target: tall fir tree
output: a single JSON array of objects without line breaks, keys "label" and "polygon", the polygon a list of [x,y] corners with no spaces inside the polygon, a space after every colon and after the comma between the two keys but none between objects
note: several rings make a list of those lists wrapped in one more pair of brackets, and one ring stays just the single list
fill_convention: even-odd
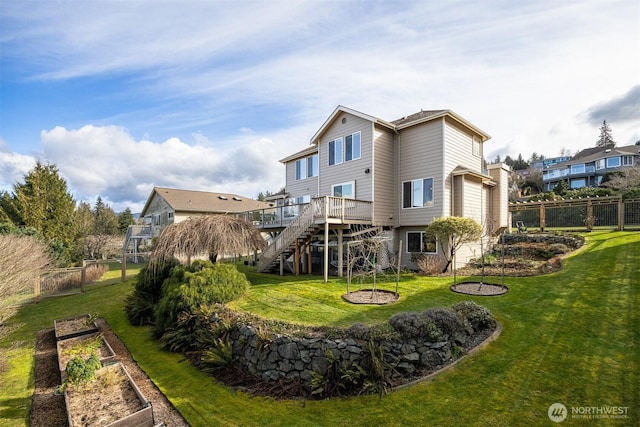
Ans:
[{"label": "tall fir tree", "polygon": [[100,196],[98,196],[94,209],[95,225],[94,234],[99,235],[114,235],[118,234],[118,221],[115,213],[110,206],[106,205],[102,200]]},{"label": "tall fir tree", "polygon": [[608,123],[603,119],[603,123],[600,129],[600,136],[596,142],[596,146],[599,147],[610,148],[615,147],[616,143],[613,139],[611,129]]},{"label": "tall fir tree", "polygon": [[129,207],[127,207],[124,211],[120,212],[117,216],[118,222],[118,232],[121,234],[126,234],[129,225],[135,225],[135,219]]},{"label": "tall fir tree", "polygon": [[61,262],[66,263],[73,261],[76,254],[76,233],[74,221],[75,211],[75,201],[68,191],[66,182],[60,175],[56,166],[50,164],[44,165],[37,161],[36,167],[25,176],[24,183],[15,184],[13,194],[10,198],[11,211],[15,217],[14,223],[20,226],[33,227],[47,239]]}]

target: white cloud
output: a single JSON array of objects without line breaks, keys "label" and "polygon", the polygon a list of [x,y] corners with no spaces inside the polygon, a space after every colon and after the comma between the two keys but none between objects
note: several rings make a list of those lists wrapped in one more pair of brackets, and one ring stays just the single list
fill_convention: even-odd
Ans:
[{"label": "white cloud", "polygon": [[[284,155],[284,148],[268,138],[241,135],[234,141],[223,148],[217,148],[207,144],[188,145],[177,138],[171,138],[163,142],[133,139],[126,129],[114,126],[100,127],[88,125],[78,129],[68,130],[60,126],[41,134],[45,158],[58,167],[79,200],[93,200],[97,195],[112,202],[114,209],[121,210],[128,206],[133,210],[140,210],[154,185],[186,189],[228,192],[254,197],[261,191],[278,189],[283,183],[284,167],[276,161]],[[206,137],[200,136],[200,141],[205,141]]]},{"label": "white cloud", "polygon": [[19,154],[19,153],[5,151],[3,148],[3,142],[0,138],[0,191],[6,191],[11,192],[15,183],[24,183],[24,177],[30,170],[34,168],[36,161],[32,156]]}]

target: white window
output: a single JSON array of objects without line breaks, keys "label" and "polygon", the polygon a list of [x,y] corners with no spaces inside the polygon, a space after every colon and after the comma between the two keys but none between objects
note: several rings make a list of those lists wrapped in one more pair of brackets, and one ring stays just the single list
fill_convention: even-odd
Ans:
[{"label": "white window", "polygon": [[577,164],[575,165],[571,165],[571,174],[585,173],[585,164]]},{"label": "white window", "polygon": [[612,157],[607,159],[606,158],[607,168],[615,167],[619,167],[620,165],[620,157]]},{"label": "white window", "polygon": [[343,138],[339,138],[329,142],[329,165],[331,166],[355,160],[360,159],[361,155],[361,132],[356,132]]},{"label": "white window", "polygon": [[311,156],[307,158],[307,170],[308,168],[307,175],[309,177],[313,177],[318,176],[319,172],[319,164],[318,155],[316,154]]},{"label": "white window", "polygon": [[433,204],[433,178],[427,178],[403,182],[403,208],[413,208],[429,206]]},{"label": "white window", "polygon": [[307,160],[308,159],[304,158],[296,161],[296,180],[298,180],[305,179],[307,174]]},{"label": "white window", "polygon": [[605,159],[600,159],[596,161],[596,170],[600,170],[605,168]]},{"label": "white window", "polygon": [[318,155],[314,155],[304,158],[300,159],[296,161],[296,180],[307,179],[305,178],[313,177],[318,175]]},{"label": "white window", "polygon": [[633,166],[633,156],[622,156],[622,165],[625,166]]},{"label": "white window", "polygon": [[429,253],[433,254],[437,253],[437,245],[435,240],[427,237],[426,233],[423,231],[419,232],[406,232],[407,250],[408,253]]},{"label": "white window", "polygon": [[343,163],[343,141],[341,137],[336,140],[329,142],[329,165],[335,165]]},{"label": "white window", "polygon": [[585,187],[586,184],[585,179],[572,179],[570,184],[570,188],[574,189],[578,189],[584,187]]},{"label": "white window", "polygon": [[355,199],[355,181],[334,185],[332,187],[332,195],[335,197],[340,197],[344,198]]},{"label": "white window", "polygon": [[351,135],[345,136],[345,161],[349,161],[359,159],[361,156],[360,131]]},{"label": "white window", "polygon": [[479,140],[477,137],[473,136],[472,139],[472,154],[479,157],[481,156],[481,145]]}]

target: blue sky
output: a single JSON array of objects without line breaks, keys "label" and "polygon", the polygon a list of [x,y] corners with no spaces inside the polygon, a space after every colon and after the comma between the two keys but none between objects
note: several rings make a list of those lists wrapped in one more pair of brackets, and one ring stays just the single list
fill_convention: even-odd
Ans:
[{"label": "blue sky", "polygon": [[603,118],[610,122],[617,145],[628,145],[640,140],[640,4],[637,0],[514,1],[203,1],[0,1],[0,189],[9,190],[39,161],[56,164],[77,201],[94,202],[98,194],[118,212],[126,207],[139,212],[154,185],[235,193],[254,198],[262,190],[276,191],[285,184],[284,167],[277,160],[303,148],[338,104],[390,121],[423,109],[451,109],[493,136],[485,146],[485,157],[522,153],[526,159],[534,152],[551,156],[594,146]]}]

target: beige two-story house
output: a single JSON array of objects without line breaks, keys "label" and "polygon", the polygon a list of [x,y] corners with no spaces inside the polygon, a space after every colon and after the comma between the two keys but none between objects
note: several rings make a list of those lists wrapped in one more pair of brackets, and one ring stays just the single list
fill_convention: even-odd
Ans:
[{"label": "beige two-story house", "polygon": [[[310,146],[281,160],[286,170],[286,197],[280,200],[278,209],[265,216],[261,227],[274,229],[277,236],[262,256],[258,267],[263,271],[274,270],[287,259],[294,272],[318,270],[318,264],[327,276],[331,265],[336,266],[337,275],[342,273],[345,242],[371,229],[379,229],[396,249],[401,244],[402,265],[412,268],[411,255],[418,253],[439,253],[438,245],[425,239],[424,230],[434,218],[454,215],[471,217],[483,224],[485,235],[490,236],[508,226],[508,166],[490,165],[488,171],[483,171],[483,145],[490,138],[488,134],[450,110],[421,111],[394,121],[388,121],[339,105],[312,137]],[[475,255],[473,244],[459,254],[459,263]]]}]

